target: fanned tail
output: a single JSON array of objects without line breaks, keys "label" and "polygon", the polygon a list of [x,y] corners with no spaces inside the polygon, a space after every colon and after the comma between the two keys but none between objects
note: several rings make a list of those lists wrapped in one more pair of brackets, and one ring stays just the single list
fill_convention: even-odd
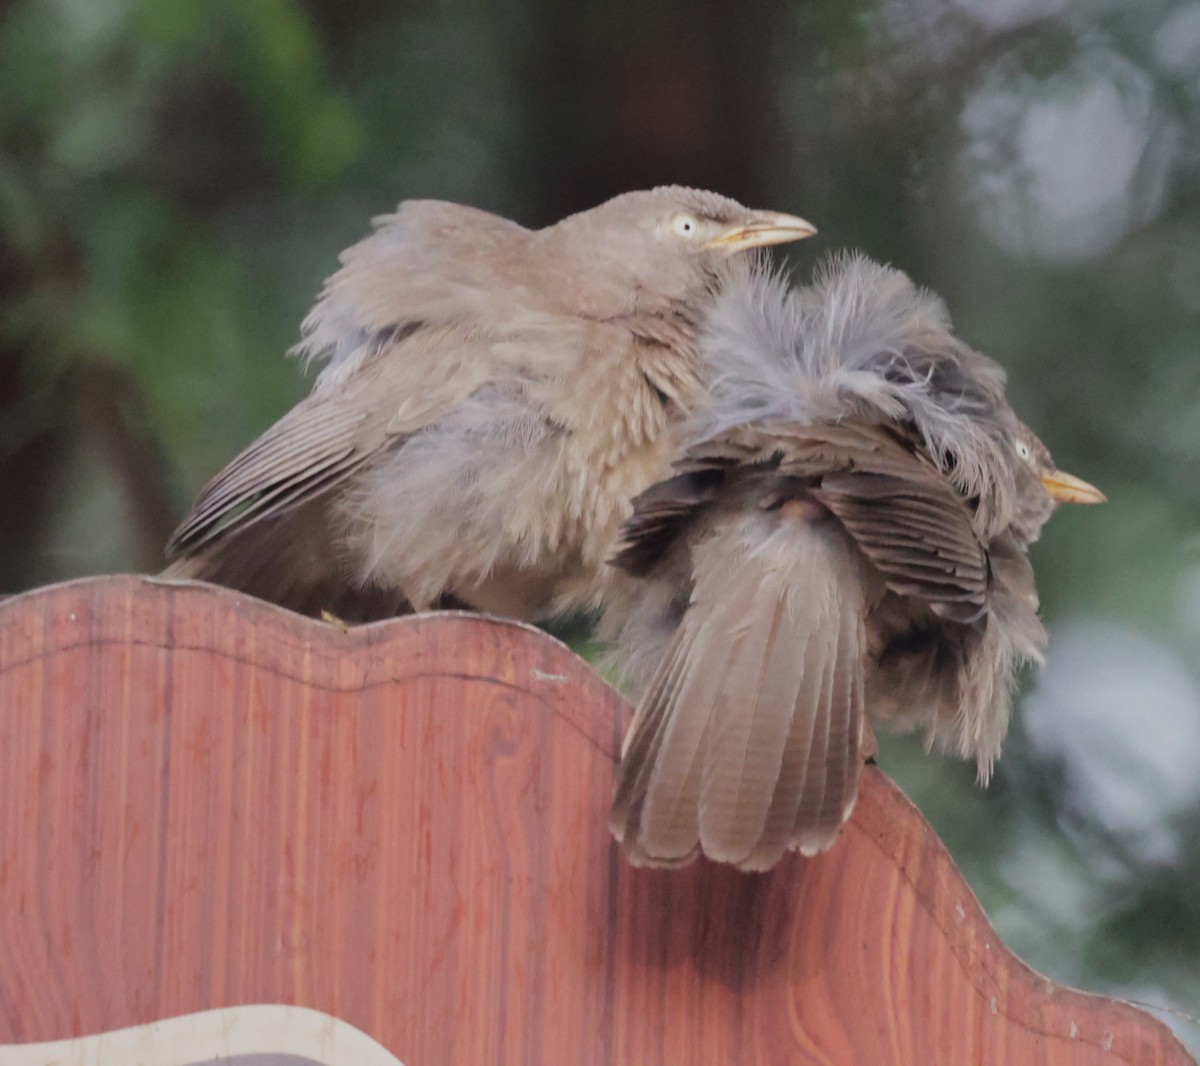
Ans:
[{"label": "fanned tail", "polygon": [[864,723],[865,563],[834,523],[808,510],[784,508],[771,514],[753,513],[729,520],[694,550],[694,596],[639,707],[625,745],[611,816],[611,827],[635,863],[679,866],[700,854],[750,870],[770,868],[789,847],[810,855],[830,847],[853,807],[860,770]]}]

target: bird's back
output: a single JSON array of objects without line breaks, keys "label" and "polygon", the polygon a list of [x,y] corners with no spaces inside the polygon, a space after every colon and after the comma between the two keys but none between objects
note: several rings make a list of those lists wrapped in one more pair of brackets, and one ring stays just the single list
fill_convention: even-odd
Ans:
[{"label": "bird's back", "polygon": [[611,826],[636,862],[676,864],[701,853],[754,870],[772,865],[788,846],[811,852],[829,846],[851,808],[862,758],[872,748],[867,717],[928,729],[932,738],[975,758],[985,776],[1006,730],[1010,682],[1020,660],[1038,657],[1043,638],[1027,559],[1004,525],[1016,495],[1014,455],[998,368],[954,338],[940,305],[897,272],[857,258],[836,260],[814,289],[795,294],[771,277],[750,272],[722,295],[703,341],[712,402],[690,424],[691,443],[675,475],[639,496],[616,563],[642,580],[637,594],[608,613],[624,661],[642,692],[618,777]]},{"label": "bird's back", "polygon": [[374,234],[348,250],[305,321],[299,355],[324,364],[311,395],[234,459],[203,491],[169,545],[172,574],[229,583],[310,613],[326,589],[344,587],[338,601],[356,619],[355,594],[360,592],[371,613],[402,603],[423,609],[446,601],[525,618],[599,604],[611,575],[605,561],[634,495],[668,471],[676,441],[671,431],[700,388],[692,350],[681,342],[680,325],[652,312],[627,322],[564,311],[561,286],[551,293],[529,230],[485,212],[437,201],[412,201],[377,221]]}]

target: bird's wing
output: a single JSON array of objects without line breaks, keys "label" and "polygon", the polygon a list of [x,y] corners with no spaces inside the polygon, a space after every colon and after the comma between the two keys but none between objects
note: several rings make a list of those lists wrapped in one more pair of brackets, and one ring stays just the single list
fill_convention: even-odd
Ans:
[{"label": "bird's wing", "polygon": [[988,555],[973,525],[970,507],[919,444],[891,428],[851,423],[806,425],[788,423],[741,426],[691,446],[677,467],[678,474],[639,495],[613,563],[640,576],[648,575],[710,506],[729,502],[738,486],[754,479],[754,506],[771,509],[794,497],[813,497],[835,515],[895,593],[920,598],[944,618],[969,623],[983,615],[989,581]]},{"label": "bird's wing", "polygon": [[846,421],[838,424],[762,424],[733,430],[739,448],[756,453],[760,464],[769,461],[775,497],[760,501],[760,506],[777,506],[793,496],[815,499],[833,513],[895,593],[924,600],[939,616],[968,624],[984,614],[989,583],[988,555],[972,521],[972,509],[918,441],[899,428]]},{"label": "bird's wing", "polygon": [[[230,462],[201,492],[190,513],[170,540],[166,551],[169,559],[191,554],[266,520],[274,519],[338,488],[367,464],[411,434],[445,414],[495,376],[497,359],[489,341],[452,326],[435,329],[423,328],[390,340],[381,355],[336,388],[317,389]],[[336,541],[335,531],[329,530],[328,543]]]},{"label": "bird's wing", "polygon": [[777,438],[783,451],[778,470],[782,477],[816,476],[806,493],[831,510],[894,593],[924,601],[940,616],[962,624],[977,621],[986,611],[990,576],[987,552],[974,527],[970,507],[919,445],[886,428],[846,424],[830,427],[813,427]]},{"label": "bird's wing", "polygon": [[408,613],[411,607],[401,590],[363,583],[361,576],[331,541],[332,531],[338,530],[340,519],[330,501],[320,497],[239,529],[233,537],[217,539],[196,551],[176,559],[163,572],[163,577],[211,581],[315,618],[327,612],[348,623],[367,622]]},{"label": "bird's wing", "polygon": [[770,462],[773,448],[761,435],[739,428],[696,443],[674,465],[675,475],[644,490],[633,501],[633,513],[623,526],[612,564],[643,578],[653,571],[709,505],[719,502],[727,490],[746,470]]}]

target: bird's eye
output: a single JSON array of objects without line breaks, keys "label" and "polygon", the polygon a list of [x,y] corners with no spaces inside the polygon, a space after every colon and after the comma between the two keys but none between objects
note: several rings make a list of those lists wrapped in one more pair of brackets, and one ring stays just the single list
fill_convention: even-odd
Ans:
[{"label": "bird's eye", "polygon": [[680,214],[675,216],[672,222],[672,228],[676,235],[685,238],[693,238],[699,233],[699,225],[696,219],[692,216],[688,214]]},{"label": "bird's eye", "polygon": [[1033,455],[1030,446],[1024,441],[1018,440],[1016,444],[1016,450],[1018,455],[1022,460],[1029,461]]}]

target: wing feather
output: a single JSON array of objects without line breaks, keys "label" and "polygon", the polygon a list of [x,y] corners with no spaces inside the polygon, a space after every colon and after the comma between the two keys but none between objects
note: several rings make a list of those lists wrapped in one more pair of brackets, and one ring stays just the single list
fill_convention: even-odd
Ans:
[{"label": "wing feather", "polygon": [[[187,556],[265,520],[274,519],[331,491],[418,430],[437,420],[483,385],[495,370],[496,359],[485,339],[452,329],[432,331],[416,330],[397,335],[378,359],[360,368],[355,377],[336,388],[318,388],[246,448],[201,491],[191,511],[168,543],[167,558]],[[329,530],[330,542],[337,536],[334,529]]]}]

